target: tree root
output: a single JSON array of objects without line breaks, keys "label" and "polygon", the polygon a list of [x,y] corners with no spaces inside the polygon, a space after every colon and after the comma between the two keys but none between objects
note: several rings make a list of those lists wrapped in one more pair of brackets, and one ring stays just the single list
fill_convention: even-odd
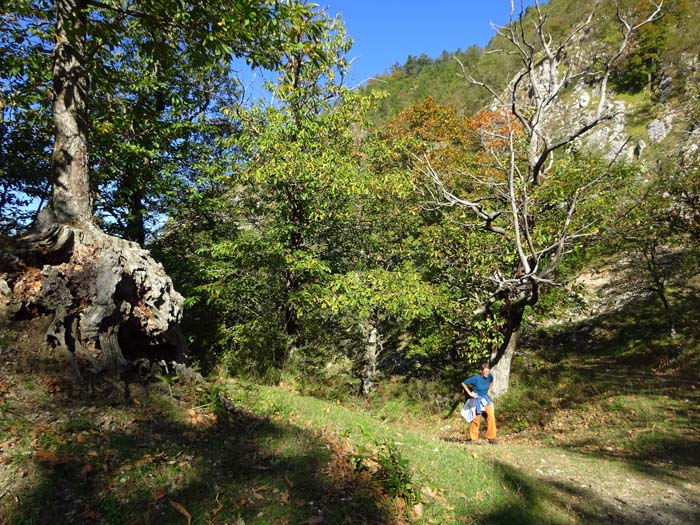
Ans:
[{"label": "tree root", "polygon": [[119,375],[128,368],[128,363],[145,357],[151,361],[183,362],[187,343],[177,327],[182,315],[183,298],[174,288],[163,267],[138,245],[103,233],[92,224],[70,225],[57,223],[48,210],[42,216],[34,233],[22,239],[15,269],[0,275],[0,314],[7,318],[19,316],[32,317],[43,313],[53,317],[45,333],[45,342],[54,349],[67,350],[73,356],[76,372],[85,371],[94,376],[110,372]]}]

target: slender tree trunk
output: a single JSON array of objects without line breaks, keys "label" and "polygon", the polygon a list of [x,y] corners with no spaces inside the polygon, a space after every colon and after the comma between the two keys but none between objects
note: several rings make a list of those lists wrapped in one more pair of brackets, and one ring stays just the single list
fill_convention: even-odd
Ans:
[{"label": "slender tree trunk", "polygon": [[[293,269],[285,268],[284,273],[285,278],[284,309],[285,332],[289,341],[288,353],[281,357],[281,364],[292,354],[303,345],[302,328],[296,309],[290,303],[290,298],[302,287],[302,282],[298,274]],[[290,211],[289,222],[291,226],[287,247],[290,254],[302,249],[303,241],[301,230],[304,223],[304,213],[302,204],[295,195],[296,188],[288,188],[287,195]]]},{"label": "slender tree trunk", "polygon": [[361,330],[365,338],[365,346],[362,364],[361,387],[361,394],[367,396],[374,390],[377,377],[377,361],[380,349],[380,343],[378,330],[374,321],[370,320],[361,325]]},{"label": "slender tree trunk", "polygon": [[524,311],[524,306],[516,306],[507,316],[506,326],[504,328],[504,339],[500,346],[491,354],[490,358],[491,372],[494,377],[493,393],[495,397],[505,393],[509,388],[510,375],[512,360],[517,348],[520,332]]},{"label": "slender tree trunk", "polygon": [[290,304],[290,298],[298,289],[298,283],[293,271],[289,269],[285,269],[285,277],[284,312],[285,332],[289,339],[292,347],[298,347],[299,326],[299,322],[296,309]]},{"label": "slender tree trunk", "polygon": [[56,220],[62,224],[81,225],[91,223],[92,209],[88,172],[88,147],[87,143],[88,121],[87,99],[88,95],[88,74],[85,59],[86,33],[86,0],[56,0],[56,40],[53,59],[54,101],[54,120],[55,140],[52,158],[53,208]]},{"label": "slender tree trunk", "polygon": [[137,187],[137,183],[132,183],[133,187],[130,191],[129,198],[129,202],[128,215],[126,220],[125,237],[129,240],[136,242],[140,245],[145,245],[146,231],[144,220],[145,210],[143,202],[143,191]]},{"label": "slender tree trunk", "polygon": [[676,336],[675,320],[673,316],[666,288],[666,279],[663,264],[659,262],[660,250],[657,240],[653,240],[642,247],[647,267],[652,283],[652,289],[662,303],[669,326],[669,333],[672,338]]}]

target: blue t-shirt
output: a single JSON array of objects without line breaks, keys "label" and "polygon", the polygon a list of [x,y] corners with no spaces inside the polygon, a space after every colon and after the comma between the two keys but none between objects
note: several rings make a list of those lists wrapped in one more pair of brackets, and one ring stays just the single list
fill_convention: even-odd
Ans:
[{"label": "blue t-shirt", "polygon": [[491,373],[485,379],[481,374],[477,374],[468,378],[463,381],[463,384],[468,385],[472,385],[473,389],[477,395],[482,396],[487,396],[489,387],[494,379]]}]

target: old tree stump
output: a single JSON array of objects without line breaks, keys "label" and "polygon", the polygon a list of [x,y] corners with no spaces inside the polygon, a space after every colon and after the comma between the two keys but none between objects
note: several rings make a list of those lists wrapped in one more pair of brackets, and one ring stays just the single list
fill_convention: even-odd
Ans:
[{"label": "old tree stump", "polygon": [[50,347],[69,356],[74,370],[77,374],[112,371],[118,374],[140,359],[146,358],[152,361],[180,362],[184,359],[185,341],[178,327],[182,312],[183,298],[174,288],[162,266],[137,244],[105,234],[90,222],[76,226],[59,223],[48,207],[42,213],[33,233],[19,241],[16,257],[5,260],[5,273],[0,274],[0,317],[7,319],[22,319],[43,317],[47,320],[43,339]]}]

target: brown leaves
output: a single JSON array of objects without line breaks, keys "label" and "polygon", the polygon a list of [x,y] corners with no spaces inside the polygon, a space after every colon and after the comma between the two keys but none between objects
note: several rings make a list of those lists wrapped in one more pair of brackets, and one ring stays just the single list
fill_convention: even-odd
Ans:
[{"label": "brown leaves", "polygon": [[0,404],[4,403],[6,401],[5,396],[9,393],[11,385],[7,382],[0,380]]},{"label": "brown leaves", "polygon": [[33,457],[35,461],[46,464],[50,466],[54,466],[67,463],[67,459],[59,456],[56,452],[45,449],[36,449],[33,454]]},{"label": "brown leaves", "polygon": [[82,481],[86,481],[87,479],[93,471],[94,469],[92,465],[90,464],[85,464],[81,469],[79,473],[79,477]]},{"label": "brown leaves", "polygon": [[0,443],[0,464],[8,463],[10,462],[9,453],[11,448],[15,446],[17,442],[17,438],[12,438],[7,440]]},{"label": "brown leaves", "polygon": [[26,267],[13,286],[13,293],[17,299],[25,301],[35,296],[40,292],[42,284],[42,276],[40,268]]},{"label": "brown leaves", "polygon": [[189,512],[185,508],[185,507],[176,501],[172,500],[168,500],[171,507],[172,507],[185,518],[187,525],[191,525],[192,518]]},{"label": "brown leaves", "polygon": [[93,520],[99,522],[103,522],[103,518],[101,514],[87,506],[83,512],[78,516],[85,519]]},{"label": "brown leaves", "polygon": [[205,428],[211,428],[215,424],[217,420],[217,416],[212,413],[201,413],[193,409],[189,409],[188,412],[189,418],[190,416],[189,424],[194,427]]},{"label": "brown leaves", "polygon": [[424,505],[421,503],[417,503],[411,508],[411,512],[413,519],[419,519],[423,517],[424,511]]},{"label": "brown leaves", "polygon": [[61,384],[57,378],[53,377],[48,377],[46,380],[46,385],[49,392],[52,396],[59,394],[62,390]]},{"label": "brown leaves", "polygon": [[223,503],[219,501],[216,507],[210,511],[212,516],[216,516],[223,508],[224,507]]}]

